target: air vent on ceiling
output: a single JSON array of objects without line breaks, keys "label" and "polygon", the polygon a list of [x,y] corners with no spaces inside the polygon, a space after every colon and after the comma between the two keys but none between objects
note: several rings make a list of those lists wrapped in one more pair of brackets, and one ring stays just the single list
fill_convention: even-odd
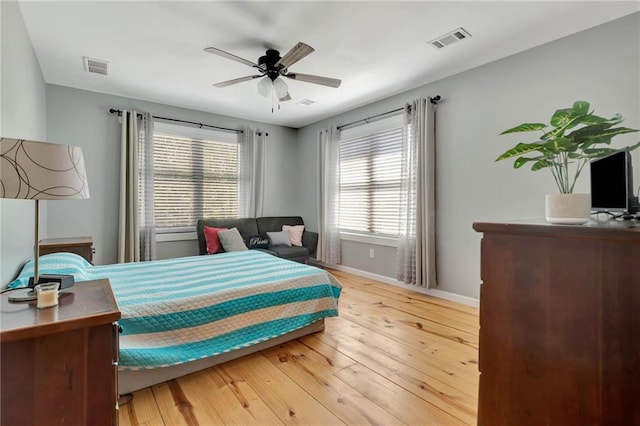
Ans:
[{"label": "air vent on ceiling", "polygon": [[305,106],[305,107],[313,104],[315,101],[308,99],[304,99],[299,101],[295,104],[301,106]]},{"label": "air vent on ceiling", "polygon": [[107,75],[109,68],[109,62],[102,60],[84,57],[85,70],[89,72],[98,74]]},{"label": "air vent on ceiling", "polygon": [[471,34],[461,27],[448,33],[428,42],[432,46],[437,49],[441,49],[454,43],[471,37]]}]

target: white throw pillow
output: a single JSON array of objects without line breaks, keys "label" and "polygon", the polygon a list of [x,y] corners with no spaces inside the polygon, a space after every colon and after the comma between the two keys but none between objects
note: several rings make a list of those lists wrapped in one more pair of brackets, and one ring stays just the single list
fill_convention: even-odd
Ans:
[{"label": "white throw pillow", "polygon": [[282,230],[289,232],[290,241],[293,246],[302,246],[302,239],[304,231],[304,225],[283,225]]}]

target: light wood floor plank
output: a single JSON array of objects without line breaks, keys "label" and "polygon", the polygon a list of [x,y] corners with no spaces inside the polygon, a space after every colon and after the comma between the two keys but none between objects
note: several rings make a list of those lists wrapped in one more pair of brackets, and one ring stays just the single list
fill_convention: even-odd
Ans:
[{"label": "light wood floor plank", "polygon": [[404,423],[346,384],[334,375],[346,367],[334,365],[327,365],[325,358],[317,352],[300,343],[294,342],[265,351],[264,355],[278,368],[297,384],[308,392],[327,409],[336,415],[346,424],[399,425]]},{"label": "light wood floor plank", "polygon": [[338,425],[343,423],[331,412],[327,410],[304,389],[291,380],[261,354],[253,354],[238,360],[228,362],[221,366],[222,370],[230,376],[236,382],[244,381],[259,394],[263,400],[278,417],[286,424],[302,425],[317,424]]},{"label": "light wood floor plank", "polygon": [[412,344],[419,345],[423,348],[433,343],[453,344],[451,348],[468,353],[477,353],[478,341],[478,336],[420,318],[410,314],[382,305],[377,305],[352,296],[349,302],[341,306],[340,314],[350,321],[375,330],[381,334],[402,342],[407,341]]},{"label": "light wood floor plank", "polygon": [[[186,426],[194,426],[199,424],[191,403],[183,393],[182,389],[177,380],[173,380],[152,387],[153,393],[164,421],[165,425]],[[217,424],[221,424],[221,419],[213,413],[214,418],[213,422]],[[136,404],[137,393],[134,393],[134,399],[131,403]],[[192,376],[185,376],[182,380],[190,380]]]},{"label": "light wood floor plank", "polygon": [[356,365],[342,370],[337,376],[367,397],[406,423],[412,425],[455,425],[464,423],[451,415],[416,396],[379,374],[359,365]]},{"label": "light wood floor plank", "polygon": [[120,425],[125,426],[154,425],[164,425],[163,420],[159,410],[151,388],[146,388],[136,393],[136,404],[128,403],[120,407]]},{"label": "light wood floor plank", "polygon": [[477,372],[453,358],[444,362],[432,351],[421,351],[412,346],[401,343],[367,329],[356,324],[346,327],[333,327],[324,333],[325,338],[329,336],[340,342],[341,350],[346,354],[358,359],[358,363],[367,365],[362,360],[374,359],[382,364],[386,364],[390,361],[397,363],[400,369],[402,364],[414,368],[441,382],[452,386],[473,397],[477,397],[478,376]]},{"label": "light wood floor plank", "polygon": [[417,304],[411,301],[399,301],[379,295],[373,295],[366,290],[354,288],[347,288],[345,291],[349,298],[359,300],[369,305],[381,308],[405,313],[427,321],[459,331],[466,334],[477,334],[479,329],[479,324],[477,318],[471,318],[464,314],[456,314],[450,310],[437,306],[426,306],[423,304]]},{"label": "light wood floor plank", "polygon": [[421,322],[400,312],[385,311],[384,315],[372,316],[376,310],[353,303],[341,309],[341,318],[348,321],[337,321],[337,329],[347,326],[351,323],[373,331],[375,334],[389,338],[400,344],[408,344],[423,352],[430,354],[444,366],[450,368],[466,370],[469,374],[477,375],[477,351],[474,344],[465,339],[478,340],[476,335],[462,335],[458,331],[431,324],[427,322]]},{"label": "light wood floor plank", "polygon": [[372,294],[381,293],[400,300],[407,300],[427,303],[431,305],[444,307],[451,310],[477,317],[479,312],[478,308],[430,296],[407,289],[379,282],[366,278],[357,276],[344,272],[328,269],[333,274],[339,279],[343,278],[348,284],[356,284],[363,288],[369,290]]},{"label": "light wood floor plank", "polygon": [[380,424],[385,425],[404,424],[421,425],[475,424],[479,375],[477,371],[478,309],[338,271],[331,271],[343,284],[339,317],[326,319],[325,332],[313,334],[271,349],[136,392],[133,401],[120,409],[120,424],[124,426],[153,425],[196,425],[305,424],[340,425]]},{"label": "light wood floor plank", "polygon": [[[455,412],[456,417],[469,424],[474,422],[477,403],[477,396],[471,394],[478,386],[459,380],[458,386],[452,386],[454,377],[450,376],[448,381],[442,381],[435,378],[440,372],[435,369],[430,369],[423,365],[420,370],[412,367],[390,355],[367,345],[361,340],[356,339],[338,332],[332,331],[331,335],[341,346],[342,350],[346,352],[351,351],[350,355],[355,357],[359,360],[359,364],[377,373],[416,396],[446,412]],[[440,375],[444,380],[448,379]]]}]

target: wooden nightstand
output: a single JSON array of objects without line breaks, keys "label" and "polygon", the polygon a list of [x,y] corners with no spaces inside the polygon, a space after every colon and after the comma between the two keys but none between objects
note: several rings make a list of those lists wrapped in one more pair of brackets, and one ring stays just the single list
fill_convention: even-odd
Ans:
[{"label": "wooden nightstand", "polygon": [[92,237],[70,237],[68,238],[48,238],[40,240],[39,249],[40,255],[42,255],[59,252],[69,252],[77,254],[85,258],[88,262],[93,263],[93,242]]},{"label": "wooden nightstand", "polygon": [[10,303],[8,299],[9,292],[1,295],[0,340],[0,425],[42,425],[46,424],[85,425],[112,425],[118,422],[117,405],[118,320],[121,315],[107,279],[93,281],[79,282],[64,291],[59,298],[59,306],[45,309],[36,309],[36,302]]}]

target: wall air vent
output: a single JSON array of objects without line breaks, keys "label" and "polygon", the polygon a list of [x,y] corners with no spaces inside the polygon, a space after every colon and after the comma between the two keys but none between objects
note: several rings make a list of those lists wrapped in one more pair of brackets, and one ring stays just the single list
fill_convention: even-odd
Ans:
[{"label": "wall air vent", "polygon": [[461,40],[463,40],[471,37],[471,34],[464,29],[461,27],[428,42],[432,46],[437,49],[441,49]]},{"label": "wall air vent", "polygon": [[109,70],[109,62],[103,60],[95,59],[87,57],[84,57],[84,63],[85,71],[98,74],[107,75]]}]

